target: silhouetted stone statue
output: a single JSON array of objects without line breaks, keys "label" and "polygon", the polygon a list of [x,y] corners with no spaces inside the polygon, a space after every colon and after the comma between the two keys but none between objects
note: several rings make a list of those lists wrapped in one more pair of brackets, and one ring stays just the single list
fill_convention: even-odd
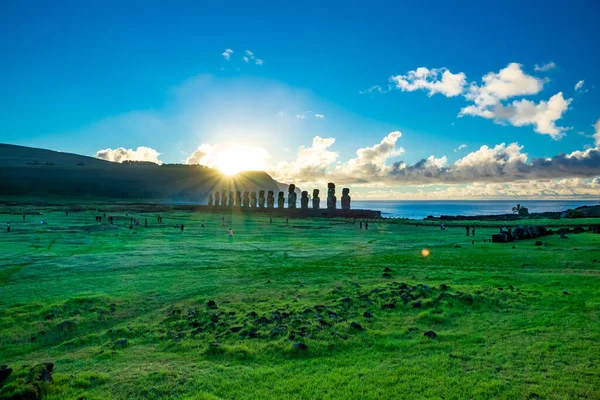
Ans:
[{"label": "silhouetted stone statue", "polygon": [[306,191],[302,191],[301,194],[301,209],[308,209],[309,198],[308,197],[308,192]]},{"label": "silhouetted stone statue", "polygon": [[285,204],[285,199],[283,190],[278,193],[278,206],[276,206],[280,209],[283,209]]},{"label": "silhouetted stone statue", "polygon": [[257,198],[255,190],[250,193],[250,207],[252,208],[256,208],[257,206]]},{"label": "silhouetted stone statue", "polygon": [[208,202],[208,206],[213,206],[214,202],[213,194],[211,193],[209,193]]},{"label": "silhouetted stone statue", "polygon": [[328,187],[327,208],[330,209],[336,209],[336,205],[337,199],[335,195],[335,184],[333,183],[328,183]]},{"label": "silhouetted stone statue", "polygon": [[342,193],[341,202],[341,206],[343,210],[350,210],[351,206],[351,198],[349,195],[350,188],[343,188]]},{"label": "silhouetted stone statue", "polygon": [[312,201],[313,209],[319,209],[320,207],[319,189],[314,189],[313,192],[313,196]]},{"label": "silhouetted stone statue", "polygon": [[220,204],[220,192],[216,191],[218,192],[215,192],[214,199],[214,205],[216,206],[220,206],[221,202]]},{"label": "silhouetted stone statue", "polygon": [[274,192],[272,191],[268,191],[267,198],[267,208],[274,208],[275,199],[274,198]]},{"label": "silhouetted stone statue", "polygon": [[290,184],[288,190],[288,208],[292,209],[296,209],[296,205],[297,195],[295,191],[295,184]]},{"label": "silhouetted stone statue", "polygon": [[234,192],[232,191],[230,191],[228,197],[228,207],[233,207],[234,205],[235,198],[234,197]]},{"label": "silhouetted stone statue", "polygon": [[260,190],[259,192],[258,205],[259,208],[264,208],[265,206],[265,192],[264,190]]},{"label": "silhouetted stone statue", "polygon": [[222,192],[221,201],[221,206],[226,207],[227,205],[227,191],[223,190]]},{"label": "silhouetted stone statue", "polygon": [[235,204],[236,207],[241,207],[242,205],[242,196],[241,191],[236,191]]},{"label": "silhouetted stone statue", "polygon": [[248,206],[249,208],[250,204],[249,192],[245,191],[243,195],[243,207],[247,208]]}]

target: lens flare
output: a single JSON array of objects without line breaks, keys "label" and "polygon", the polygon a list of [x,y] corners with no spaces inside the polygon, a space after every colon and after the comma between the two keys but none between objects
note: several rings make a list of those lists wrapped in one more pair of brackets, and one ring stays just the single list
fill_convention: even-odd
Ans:
[{"label": "lens flare", "polygon": [[430,253],[431,252],[427,249],[422,249],[421,251],[421,255],[424,257],[428,257]]}]

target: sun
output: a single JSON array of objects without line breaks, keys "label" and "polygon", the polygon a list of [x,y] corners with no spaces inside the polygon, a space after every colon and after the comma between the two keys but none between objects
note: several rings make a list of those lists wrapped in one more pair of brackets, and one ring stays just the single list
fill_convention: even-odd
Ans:
[{"label": "sun", "polygon": [[269,157],[269,153],[264,148],[255,146],[235,146],[221,149],[216,155],[214,165],[225,175],[231,176],[244,171],[254,171],[259,170],[263,171],[267,169],[267,161]]}]

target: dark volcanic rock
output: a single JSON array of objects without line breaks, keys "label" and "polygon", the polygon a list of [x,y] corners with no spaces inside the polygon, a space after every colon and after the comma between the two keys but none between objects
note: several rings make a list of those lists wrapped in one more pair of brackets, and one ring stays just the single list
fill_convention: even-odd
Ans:
[{"label": "dark volcanic rock", "polygon": [[70,321],[63,321],[57,325],[57,328],[61,331],[65,332],[67,331],[71,331],[75,329],[76,325],[74,322]]},{"label": "dark volcanic rock", "polygon": [[431,331],[426,331],[423,335],[429,338],[434,339],[438,336],[437,335],[435,332]]},{"label": "dark volcanic rock", "polygon": [[241,326],[234,326],[236,327],[232,327],[228,330],[230,330],[230,332],[235,333],[239,332],[244,328]]},{"label": "dark volcanic rock", "polygon": [[395,309],[396,307],[395,303],[389,303],[387,304],[383,304],[381,307],[381,309]]},{"label": "dark volcanic rock", "polygon": [[383,273],[382,276],[384,278],[392,278],[392,276],[388,273]]},{"label": "dark volcanic rock", "polygon": [[41,363],[31,368],[28,373],[26,379],[27,383],[42,382],[53,382],[52,376],[54,364],[52,363]]},{"label": "dark volcanic rock", "polygon": [[299,342],[297,343],[296,343],[291,347],[295,350],[305,351],[308,350],[308,346],[304,343],[303,342]]},{"label": "dark volcanic rock", "polygon": [[342,302],[348,303],[351,302],[351,299],[348,297],[344,297],[346,298],[341,299],[341,303]]},{"label": "dark volcanic rock", "polygon": [[127,346],[128,342],[128,340],[126,339],[121,339],[114,342],[115,345],[118,346],[122,347]]},{"label": "dark volcanic rock", "polygon": [[7,379],[11,374],[13,371],[11,367],[10,369],[7,365],[3,365],[1,366],[0,367],[0,385],[1,385],[3,381]]},{"label": "dark volcanic rock", "polygon": [[388,273],[393,271],[388,267],[387,266],[384,270],[384,272]]},{"label": "dark volcanic rock", "polygon": [[416,302],[412,303],[412,307],[415,308],[421,308],[422,306],[422,305],[421,301],[414,301]]},{"label": "dark volcanic rock", "polygon": [[449,287],[445,284],[441,284],[440,287],[441,290],[447,290],[448,288]]},{"label": "dark volcanic rock", "polygon": [[563,291],[563,295],[568,295],[570,294],[566,291]]},{"label": "dark volcanic rock", "polygon": [[207,307],[213,309],[219,308],[218,307],[215,301],[213,300],[209,300],[207,304]]},{"label": "dark volcanic rock", "polygon": [[320,319],[319,322],[320,325],[323,326],[329,327],[332,325],[326,321],[322,319]]},{"label": "dark volcanic rock", "polygon": [[541,241],[536,241],[535,244],[535,246],[543,246],[543,242]]},{"label": "dark volcanic rock", "polygon": [[252,318],[257,318],[258,316],[258,315],[255,311],[252,311],[246,315],[249,317]]},{"label": "dark volcanic rock", "polygon": [[364,329],[361,324],[355,321],[352,321],[350,325],[351,327],[357,330],[363,331]]}]

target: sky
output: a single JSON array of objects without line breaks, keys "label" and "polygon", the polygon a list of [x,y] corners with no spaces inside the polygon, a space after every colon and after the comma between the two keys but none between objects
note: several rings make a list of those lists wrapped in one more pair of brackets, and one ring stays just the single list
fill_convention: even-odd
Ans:
[{"label": "sky", "polygon": [[78,153],[118,162],[129,159],[168,163],[202,163],[231,174],[244,169],[263,169],[283,183],[293,183],[305,190],[326,188],[327,181],[349,188],[354,199],[400,199],[599,198],[600,189],[600,88],[598,80],[600,3],[589,1],[537,1],[319,2],[226,2],[123,2],[37,1],[32,3],[8,0],[0,3],[0,142]]}]

